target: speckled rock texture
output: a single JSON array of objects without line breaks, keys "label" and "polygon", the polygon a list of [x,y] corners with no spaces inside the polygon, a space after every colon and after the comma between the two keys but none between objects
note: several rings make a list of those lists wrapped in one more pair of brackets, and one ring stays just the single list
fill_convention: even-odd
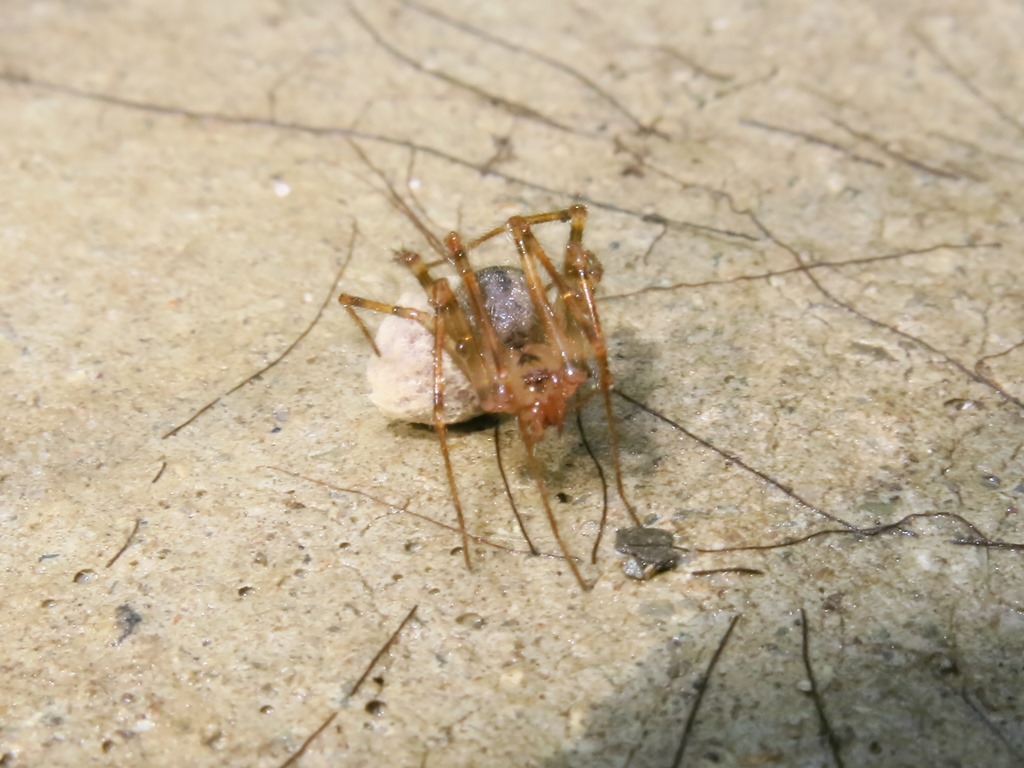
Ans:
[{"label": "speckled rock texture", "polygon": [[[0,28],[0,564],[0,766],[391,766],[395,768],[699,766],[1019,766],[1024,764],[1024,224],[1024,10],[1019,2],[645,2],[629,3],[221,2],[7,3]],[[644,523],[672,534],[679,565],[644,581],[624,575],[613,530],[633,525],[616,493],[601,398],[582,405],[583,442],[574,414],[538,451],[558,530],[594,590],[582,592],[559,552],[512,421],[452,427],[448,443],[471,539],[468,571],[435,434],[384,418],[368,398],[366,340],[335,299],[342,292],[391,303],[417,283],[391,256],[406,247],[434,260],[437,251],[389,200],[385,178],[439,238],[455,228],[469,240],[518,215],[585,203],[591,212],[583,238],[605,267],[598,297],[613,369],[625,491]],[[472,255],[479,266],[516,263],[513,246],[497,236]],[[531,555],[495,464],[495,433],[518,513],[540,556]],[[536,227],[549,253],[561,253],[566,225]],[[602,463],[609,505],[602,530],[604,488],[587,446]]]}]

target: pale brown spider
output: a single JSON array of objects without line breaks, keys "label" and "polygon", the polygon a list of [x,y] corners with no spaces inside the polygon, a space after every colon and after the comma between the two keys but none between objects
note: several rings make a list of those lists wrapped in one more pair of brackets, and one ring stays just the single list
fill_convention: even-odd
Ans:
[{"label": "pale brown spider", "polygon": [[[432,312],[341,294],[338,301],[352,314],[377,353],[375,343],[353,308],[394,315],[420,324],[433,338],[433,427],[437,433],[459,526],[466,565],[472,571],[468,533],[449,452],[444,407],[445,374],[443,369],[446,352],[468,378],[485,413],[515,416],[529,465],[554,537],[576,579],[585,591],[594,585],[585,580],[562,539],[535,450],[549,426],[562,430],[569,405],[586,382],[595,376],[603,400],[617,490],[635,525],[641,524],[623,489],[618,440],[611,404],[612,376],[608,363],[606,345],[593,292],[603,273],[599,260],[581,244],[588,209],[578,204],[561,210],[509,218],[507,222],[466,243],[453,231],[442,241],[432,234],[385,178],[356,147],[357,152],[386,185],[390,201],[410,219],[462,281],[457,295],[445,277],[434,277],[420,255],[410,251],[397,252],[395,259],[410,270],[427,294]],[[503,267],[474,270],[466,253],[505,231],[511,236],[519,256],[520,269]],[[561,272],[555,267],[530,228],[548,222],[569,222],[570,230]]]}]

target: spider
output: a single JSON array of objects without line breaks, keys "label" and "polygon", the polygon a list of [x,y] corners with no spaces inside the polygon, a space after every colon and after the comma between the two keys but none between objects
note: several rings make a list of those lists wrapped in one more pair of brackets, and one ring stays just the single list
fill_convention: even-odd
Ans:
[{"label": "spider", "polygon": [[[390,202],[411,220],[446,264],[453,268],[462,283],[455,289],[446,277],[435,277],[421,255],[405,249],[396,253],[396,261],[411,271],[427,296],[429,310],[385,303],[342,293],[338,299],[358,324],[376,354],[381,354],[355,308],[383,313],[417,323],[432,337],[432,425],[437,435],[459,527],[466,566],[472,571],[468,532],[447,441],[448,420],[445,413],[446,359],[454,362],[469,382],[482,412],[515,417],[530,472],[557,545],[582,589],[589,590],[594,584],[585,580],[560,533],[536,451],[548,428],[562,429],[568,410],[587,382],[595,379],[603,401],[618,494],[636,526],[642,525],[623,488],[618,439],[611,405],[612,375],[594,293],[603,271],[598,258],[581,243],[588,210],[579,203],[560,210],[508,218],[507,222],[466,243],[456,231],[439,240],[425,225],[384,176],[356,146],[356,151],[387,187]],[[474,248],[503,233],[510,235],[519,257],[519,267],[473,268],[468,255]],[[569,234],[561,271],[557,269],[532,232],[534,226],[555,222],[569,223]]]}]

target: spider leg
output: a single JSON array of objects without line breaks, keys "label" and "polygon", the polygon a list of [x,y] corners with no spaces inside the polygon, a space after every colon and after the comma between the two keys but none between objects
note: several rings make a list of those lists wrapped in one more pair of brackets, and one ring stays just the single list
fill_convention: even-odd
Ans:
[{"label": "spider leg", "polygon": [[[586,306],[590,321],[580,325],[587,337],[598,365],[599,386],[602,393],[609,437],[609,444],[614,470],[616,487],[620,498],[637,527],[642,525],[636,510],[627,498],[623,482],[618,435],[611,400],[613,381],[607,358],[607,350],[594,296],[592,281],[586,276],[587,268],[585,263],[580,263],[580,259],[587,261],[594,259],[592,255],[588,258],[581,245],[570,241],[567,251],[567,271],[576,271],[579,291],[578,295]],[[567,304],[572,310],[577,300],[575,296]]]},{"label": "spider leg", "polygon": [[472,570],[468,533],[458,492],[447,441],[447,427],[444,417],[444,387],[443,362],[445,347],[445,332],[446,314],[444,310],[454,298],[447,280],[441,279],[434,282],[431,299],[435,310],[434,318],[433,375],[433,426],[438,436],[448,481],[461,535],[463,554],[467,569]]},{"label": "spider leg", "polygon": [[576,423],[584,448],[591,459],[597,471],[602,491],[602,510],[598,532],[593,545],[591,555],[591,563],[596,564],[598,551],[607,525],[608,511],[608,486],[604,471],[591,447],[583,426],[581,405],[576,412]]},{"label": "spider leg", "polygon": [[526,448],[527,461],[530,472],[541,497],[542,503],[551,529],[558,546],[575,578],[584,591],[590,591],[595,584],[585,581],[575,562],[575,558],[570,554],[562,537],[552,509],[546,485],[543,479],[543,472],[535,453],[535,444],[524,423],[519,421],[521,435]]},{"label": "spider leg", "polygon": [[[628,501],[623,485],[618,436],[611,404],[612,377],[607,358],[607,350],[593,291],[594,284],[600,279],[600,265],[595,256],[582,247],[582,234],[587,214],[586,206],[576,205],[566,210],[571,222],[570,235],[566,248],[565,275],[560,275],[530,229],[528,221],[521,217],[512,217],[508,225],[511,230],[526,271],[528,262],[535,259],[550,276],[574,325],[582,333],[597,364],[599,385],[604,403],[617,491],[630,516],[637,525],[641,523],[633,505]],[[567,349],[573,348],[578,357],[582,351],[581,344],[572,344],[568,339],[564,342]],[[558,333],[550,338],[567,338],[567,334]],[[558,328],[552,319],[549,326]]]},{"label": "spider leg", "polygon": [[435,280],[429,273],[428,267],[418,253],[408,250],[400,250],[395,255],[395,261],[401,264],[411,271],[428,295],[431,296]]},{"label": "spider leg", "polygon": [[348,314],[357,325],[376,356],[381,358],[381,353],[373,337],[368,328],[351,304],[343,304]]},{"label": "spider leg", "polygon": [[355,321],[377,356],[381,354],[368,328],[356,312],[355,308],[365,309],[370,311],[397,316],[417,322],[429,332],[433,334],[434,320],[432,316],[420,310],[385,303],[353,296],[344,293],[338,296],[338,301]]},{"label": "spider leg", "polygon": [[[485,358],[479,344],[475,342],[472,327],[463,309],[449,289],[445,294],[446,301],[438,310],[445,315],[445,347],[447,351],[457,363],[473,386],[479,396],[490,387],[491,383],[485,363]],[[426,293],[428,297],[433,297],[437,280],[430,275],[428,266],[419,254],[408,250],[401,250],[394,256],[398,262],[410,270]],[[432,333],[432,328],[426,328]]]},{"label": "spider leg", "polygon": [[[519,217],[531,225],[556,221],[561,222],[570,221],[572,214],[573,208],[567,208],[554,211],[535,214]],[[507,232],[507,224],[503,224],[495,228],[472,240],[467,246],[467,250],[472,250],[484,242],[496,236]]]},{"label": "spider leg", "polygon": [[524,522],[516,504],[510,487],[501,454],[500,441],[500,425],[496,424],[494,428],[493,435],[496,461],[506,494],[512,509],[515,518],[527,544],[531,554],[535,555],[539,554],[539,550],[534,545],[526,529]]},{"label": "spider leg", "polygon": [[384,314],[389,314],[415,321],[432,333],[434,329],[435,321],[434,317],[430,314],[421,310],[386,303],[354,296],[343,293],[338,298],[339,303],[347,308],[355,307]]},{"label": "spider leg", "polygon": [[642,525],[636,510],[627,498],[623,483],[618,436],[611,402],[612,378],[607,359],[607,352],[589,284],[584,280],[584,294],[587,304],[593,308],[594,333],[591,342],[599,370],[599,384],[602,394],[608,429],[610,448],[614,470],[616,487],[620,498],[637,527]]},{"label": "spider leg", "polygon": [[[549,265],[550,261],[533,235],[526,219],[518,216],[512,216],[507,223],[507,229],[511,233],[517,249],[529,293],[538,317],[544,327],[545,336],[561,359],[566,373],[571,375],[579,366],[580,352],[561,326],[556,321],[556,316],[537,268],[537,264]],[[568,291],[561,277],[555,273],[554,277],[561,293]]]},{"label": "spider leg", "polygon": [[417,229],[437,253],[444,255],[444,249],[439,239],[435,236],[407,202],[399,194],[386,175],[376,166],[372,163],[367,155],[355,141],[348,139],[348,143],[362,161],[381,182],[386,190],[386,196],[389,203],[406,217]]},{"label": "spider leg", "polygon": [[378,355],[379,351],[368,330],[354,310],[358,308],[401,317],[416,322],[433,335],[433,424],[439,439],[447,477],[452,496],[462,540],[462,548],[467,568],[472,569],[469,546],[469,538],[455,480],[447,442],[447,430],[444,418],[444,396],[443,361],[447,343],[451,343],[446,334],[446,319],[453,304],[457,306],[447,281],[442,279],[431,282],[431,301],[434,307],[434,315],[416,309],[384,303],[345,294],[341,294],[338,300],[356,320]]},{"label": "spider leg", "polygon": [[[509,371],[492,320],[485,307],[483,295],[474,270],[469,262],[465,248],[458,233],[452,231],[445,240],[450,264],[454,267],[462,280],[482,344],[473,344],[479,351],[484,380],[477,390],[483,409],[495,413],[508,411],[513,399],[509,384]],[[464,319],[464,313],[459,307],[456,314]],[[472,335],[467,323],[467,335]]]}]

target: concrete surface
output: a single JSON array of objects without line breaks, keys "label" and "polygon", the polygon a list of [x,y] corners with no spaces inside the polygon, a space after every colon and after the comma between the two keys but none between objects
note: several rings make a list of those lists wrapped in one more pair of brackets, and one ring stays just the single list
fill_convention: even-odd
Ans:
[{"label": "concrete surface", "polygon": [[[1024,550],[1024,232],[1024,109],[1020,3],[635,3],[619,14],[593,3],[440,4],[181,2],[7,4],[0,30],[0,389],[4,399],[0,523],[1,765],[283,766],[330,715],[335,717],[292,764],[420,766],[1011,766],[1024,764]],[[389,301],[411,282],[389,259],[396,246],[427,247],[345,139],[350,137],[402,191],[408,182],[437,229],[480,233],[513,214],[589,202],[588,243],[603,259],[602,307],[619,389],[666,420],[617,397],[626,485],[641,514],[691,550],[678,570],[644,583],[625,578],[607,533],[596,565],[580,562],[597,587],[583,594],[559,559],[527,556],[500,487],[489,429],[456,431],[451,444],[472,532],[518,552],[474,544],[475,572],[467,573],[452,529],[454,515],[433,435],[382,420],[365,397],[366,342],[336,302],[286,359],[166,440],[162,435],[279,355],[313,318],[344,258],[354,222],[360,231],[340,290]],[[568,546],[585,557],[597,531],[601,487],[572,427],[543,448]],[[517,501],[542,551],[555,551],[510,423],[499,430]],[[353,695],[356,681],[414,605],[414,615]],[[605,445],[600,409],[590,402],[583,417],[598,451]],[[510,259],[511,248],[499,241],[481,259]]]}]

